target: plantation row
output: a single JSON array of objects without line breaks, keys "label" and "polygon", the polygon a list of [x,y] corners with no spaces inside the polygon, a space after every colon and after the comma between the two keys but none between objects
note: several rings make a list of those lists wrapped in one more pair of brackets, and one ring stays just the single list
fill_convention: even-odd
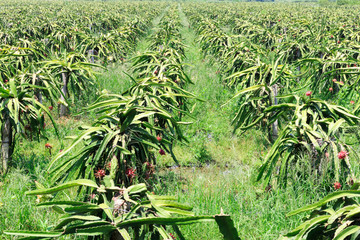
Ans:
[{"label": "plantation row", "polygon": [[[291,15],[286,14],[293,6],[285,7],[280,10],[275,7],[270,7],[260,12],[256,16],[249,14],[257,6],[254,4],[244,5],[237,8],[233,5],[223,8],[211,7],[203,5],[196,10],[190,6],[188,14],[200,34],[199,40],[205,54],[214,54],[221,62],[222,73],[226,76],[225,81],[230,86],[241,84],[241,88],[248,86],[247,82],[260,75],[260,79],[256,79],[260,84],[263,78],[270,78],[272,74],[288,83],[284,86],[297,89],[298,85],[306,86],[310,89],[317,89],[314,93],[336,102],[349,105],[345,100],[359,97],[358,92],[357,78],[356,74],[359,70],[357,66],[359,56],[358,51],[358,20],[355,12],[348,9],[340,14],[334,14],[333,9],[313,8],[301,7],[301,11],[293,11]],[[230,13],[236,9],[236,13]]]},{"label": "plantation row", "polygon": [[[34,4],[31,1],[22,3],[5,1],[2,5],[7,7],[2,7],[0,33],[2,47],[11,46],[21,46],[21,48],[30,48],[36,51],[33,61],[39,61],[51,59],[56,57],[61,58],[61,54],[73,52],[87,56],[96,57],[99,63],[106,64],[107,62],[124,61],[129,51],[133,49],[139,37],[149,25],[151,20],[161,12],[153,4],[127,3],[108,4],[96,2],[90,5],[78,4],[75,2],[69,2],[64,5],[62,2],[55,2],[51,3],[51,9],[48,5]],[[9,12],[12,12],[9,18]]]}]

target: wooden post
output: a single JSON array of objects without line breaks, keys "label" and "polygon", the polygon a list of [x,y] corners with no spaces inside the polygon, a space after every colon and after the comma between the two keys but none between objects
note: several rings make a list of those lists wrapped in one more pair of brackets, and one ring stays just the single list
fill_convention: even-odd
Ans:
[{"label": "wooden post", "polygon": [[37,97],[38,102],[42,104],[43,103],[42,98],[42,93],[38,90],[36,90],[35,93],[36,99]]},{"label": "wooden post", "polygon": [[91,64],[92,63],[94,63],[94,50],[92,49],[93,50],[89,50],[89,55]]},{"label": "wooden post", "polygon": [[[278,137],[278,120],[276,120],[272,125],[272,140],[275,141]],[[273,98],[272,105],[277,105],[278,103],[277,94],[278,96],[278,85],[276,84],[272,86],[273,94]]]},{"label": "wooden post", "polygon": [[[69,74],[65,72],[63,73],[62,74],[63,86],[61,92],[62,92],[61,97],[62,102],[64,102],[68,95],[68,89],[67,89]],[[60,117],[66,116],[69,112],[69,111],[68,107],[61,103],[60,106]]]},{"label": "wooden post", "polygon": [[1,129],[1,158],[0,173],[1,175],[5,175],[7,173],[8,169],[9,162],[11,161],[12,149],[12,128],[9,115],[5,114],[3,116],[3,121],[4,119]]}]

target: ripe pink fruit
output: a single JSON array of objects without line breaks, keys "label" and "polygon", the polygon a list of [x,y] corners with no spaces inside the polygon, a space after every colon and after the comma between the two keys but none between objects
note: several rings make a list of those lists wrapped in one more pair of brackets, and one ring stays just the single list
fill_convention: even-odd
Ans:
[{"label": "ripe pink fruit", "polygon": [[337,190],[341,188],[341,184],[339,182],[335,182],[334,184],[334,188]]},{"label": "ripe pink fruit", "polygon": [[159,142],[162,141],[162,137],[160,136],[158,136],[156,137]]},{"label": "ripe pink fruit", "polygon": [[6,79],[5,78],[4,83],[7,83],[9,81]]},{"label": "ripe pink fruit", "polygon": [[331,34],[330,38],[334,38],[333,34],[332,36]]},{"label": "ripe pink fruit", "polygon": [[309,92],[306,92],[306,96],[311,96],[312,92],[311,91],[307,91]]},{"label": "ripe pink fruit", "polygon": [[337,43],[340,44],[340,40],[338,40]]},{"label": "ripe pink fruit", "polygon": [[155,171],[155,167],[152,163],[148,162],[146,162],[144,163],[146,167],[145,178],[146,180],[150,179],[152,175],[153,175]]},{"label": "ripe pink fruit", "polygon": [[135,177],[136,176],[135,171],[137,171],[132,168],[128,168],[125,173],[127,177],[127,178],[131,179]]},{"label": "ripe pink fruit", "polygon": [[153,164],[149,162],[145,162],[146,168],[149,169],[153,168],[155,166]]},{"label": "ripe pink fruit", "polygon": [[173,240],[177,239],[176,238],[172,233],[169,233],[169,234]]},{"label": "ripe pink fruit", "polygon": [[330,86],[329,91],[332,92],[333,90],[332,86],[331,88]]},{"label": "ripe pink fruit", "polygon": [[340,151],[338,154],[338,158],[341,159],[345,159],[348,154],[346,151]]},{"label": "ripe pink fruit", "polygon": [[328,152],[326,152],[325,155],[328,159],[329,157],[330,156]]},{"label": "ripe pink fruit", "polygon": [[99,179],[104,177],[106,174],[105,170],[104,169],[100,169],[94,174],[96,178],[100,178]]},{"label": "ripe pink fruit", "polygon": [[160,155],[165,155],[165,151],[162,149],[159,150]]},{"label": "ripe pink fruit", "polygon": [[348,183],[351,187],[354,183],[354,181],[351,177]]},{"label": "ripe pink fruit", "polygon": [[342,85],[344,85],[344,82],[342,81],[338,82]]},{"label": "ripe pink fruit", "polygon": [[332,81],[335,82],[338,80],[334,78]]},{"label": "ripe pink fruit", "polygon": [[46,143],[45,146],[45,148],[50,149],[52,148],[52,145],[48,143]]},{"label": "ripe pink fruit", "polygon": [[350,102],[350,104],[354,104],[355,103],[352,99]]}]

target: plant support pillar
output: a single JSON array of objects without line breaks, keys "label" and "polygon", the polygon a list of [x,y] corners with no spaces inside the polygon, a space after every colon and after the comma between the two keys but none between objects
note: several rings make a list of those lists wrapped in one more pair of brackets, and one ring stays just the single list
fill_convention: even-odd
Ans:
[{"label": "plant support pillar", "polygon": [[1,161],[0,172],[1,176],[6,174],[8,169],[8,165],[11,159],[11,153],[12,147],[11,149],[12,141],[12,129],[11,125],[10,118],[7,114],[4,114],[3,122],[1,130]]},{"label": "plant support pillar", "polygon": [[66,99],[68,95],[68,91],[67,87],[69,75],[68,73],[64,72],[63,74],[62,72],[62,76],[63,86],[61,92],[61,100],[62,102],[60,104],[60,117],[66,116],[67,115],[69,111],[68,107],[64,104],[66,102],[65,98]]},{"label": "plant support pillar", "polygon": [[[272,141],[275,141],[278,137],[278,120],[276,120],[272,125]],[[278,87],[276,84],[272,86],[273,94],[273,105],[277,105],[278,103],[277,94],[278,96]]]}]

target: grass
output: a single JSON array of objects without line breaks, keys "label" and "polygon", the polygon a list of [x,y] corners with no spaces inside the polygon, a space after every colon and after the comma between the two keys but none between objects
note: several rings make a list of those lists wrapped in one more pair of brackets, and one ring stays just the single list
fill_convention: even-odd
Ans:
[{"label": "grass", "polygon": [[99,77],[98,81],[100,92],[105,91],[115,94],[119,94],[123,92],[129,88],[132,84],[132,82],[131,78],[127,75],[130,67],[130,63],[128,62],[123,63],[125,64],[117,64],[111,67]]},{"label": "grass", "polygon": [[[176,195],[180,202],[187,203],[194,207],[194,212],[198,215],[204,215],[208,214],[212,215],[219,214],[223,208],[224,213],[231,215],[237,229],[242,239],[278,239],[279,235],[286,232],[299,224],[299,216],[287,218],[286,215],[290,211],[311,203],[316,199],[323,197],[327,192],[318,185],[310,183],[313,181],[304,181],[303,183],[287,188],[285,191],[281,190],[264,191],[262,185],[254,184],[253,177],[255,173],[253,168],[247,165],[239,165],[235,167],[227,168],[212,166],[200,168],[179,168],[169,171],[164,171],[160,174],[163,184],[156,185],[156,192],[161,194],[170,195]],[[216,228],[215,224],[201,224],[181,227],[185,234],[187,239],[221,239],[219,232]]]},{"label": "grass", "polygon": [[[182,12],[180,12],[183,25],[181,33],[187,46],[185,63],[189,66],[185,70],[195,84],[190,85],[187,90],[194,94],[203,101],[194,100],[189,104],[196,105],[192,114],[192,118],[185,119],[185,121],[192,121],[192,124],[183,127],[184,134],[190,142],[187,144],[179,144],[173,149],[181,165],[212,163],[222,164],[223,165],[232,163],[234,164],[251,161],[247,153],[249,150],[261,152],[263,148],[261,141],[253,135],[256,131],[241,137],[234,134],[231,125],[231,121],[234,113],[233,111],[236,101],[232,101],[227,104],[224,104],[233,96],[234,92],[222,84],[221,76],[217,73],[218,67],[214,64],[212,59],[204,57],[201,53],[199,45],[196,41],[196,33],[190,28],[187,20]],[[173,159],[169,156],[162,159],[159,163],[168,166],[174,164]],[[252,147],[248,149],[249,145],[246,146],[246,142],[253,142]]]},{"label": "grass", "polygon": [[[41,168],[38,164],[32,174],[24,169],[13,169],[8,175],[0,188],[1,195],[0,196],[0,215],[2,216],[0,219],[0,230],[46,230],[48,226],[52,224],[53,219],[56,219],[56,215],[53,211],[49,210],[36,208],[36,197],[26,197],[24,193],[32,188],[35,177],[40,171],[40,176],[42,175]],[[40,159],[33,159],[40,163]]]}]

